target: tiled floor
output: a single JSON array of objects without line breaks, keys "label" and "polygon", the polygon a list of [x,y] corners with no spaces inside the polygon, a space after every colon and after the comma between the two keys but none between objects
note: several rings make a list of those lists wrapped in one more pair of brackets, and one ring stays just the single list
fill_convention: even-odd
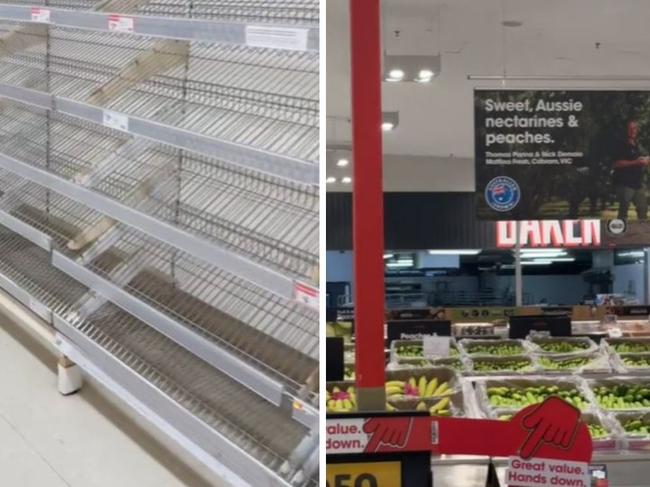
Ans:
[{"label": "tiled floor", "polygon": [[141,429],[126,415],[110,405],[97,389],[86,387],[79,393],[66,397],[60,395],[56,388],[55,360],[45,347],[0,315],[0,485],[10,487],[204,487],[225,485],[214,480],[206,481],[206,471],[201,477]]}]

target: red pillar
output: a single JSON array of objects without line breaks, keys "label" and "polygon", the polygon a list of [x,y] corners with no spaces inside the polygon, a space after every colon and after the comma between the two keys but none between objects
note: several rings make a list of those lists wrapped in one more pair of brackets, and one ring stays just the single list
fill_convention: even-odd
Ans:
[{"label": "red pillar", "polygon": [[356,347],[356,380],[358,391],[359,409],[385,409],[384,384],[385,380],[384,333],[384,265],[383,204],[381,84],[382,80],[381,61],[381,33],[380,0],[350,0],[352,104],[352,137],[354,166],[353,177],[353,239],[354,261],[354,292]]}]

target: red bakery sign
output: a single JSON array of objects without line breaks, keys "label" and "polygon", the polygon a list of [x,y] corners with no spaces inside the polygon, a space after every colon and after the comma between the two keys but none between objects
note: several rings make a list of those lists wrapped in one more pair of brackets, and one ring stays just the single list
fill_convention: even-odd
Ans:
[{"label": "red bakery sign", "polygon": [[[522,247],[535,247],[540,248],[549,247],[580,248],[601,247],[601,221],[594,219],[584,220],[525,220],[519,222],[519,231],[520,243]],[[496,244],[498,248],[515,248],[517,241],[517,221],[497,221],[496,226]]]}]

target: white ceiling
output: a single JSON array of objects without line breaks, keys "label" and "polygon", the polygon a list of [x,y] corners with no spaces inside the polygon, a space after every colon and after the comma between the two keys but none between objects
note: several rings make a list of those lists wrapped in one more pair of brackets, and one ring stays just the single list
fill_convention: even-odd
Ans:
[{"label": "white ceiling", "polygon": [[[479,82],[467,80],[467,74],[500,75],[505,71],[510,75],[650,75],[650,0],[384,0],[384,41],[389,53],[442,54],[442,72],[430,86],[411,83],[383,83],[383,111],[399,111],[399,129],[384,136],[384,152],[388,154],[423,156],[441,158],[450,157],[471,158],[473,154],[473,115],[472,92],[474,87],[501,86],[501,81]],[[327,0],[327,104],[328,122],[328,142],[349,141],[349,41],[348,0]],[[576,88],[650,88],[650,82],[555,82],[541,81],[524,83],[508,81],[507,87]],[[502,27],[502,20],[516,20],[524,23],[519,27]],[[392,37],[393,30],[401,30],[399,42]]]}]

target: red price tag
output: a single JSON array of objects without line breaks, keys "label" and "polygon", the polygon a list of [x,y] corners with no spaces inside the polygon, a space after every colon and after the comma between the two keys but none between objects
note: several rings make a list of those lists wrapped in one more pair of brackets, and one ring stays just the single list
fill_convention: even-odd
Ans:
[{"label": "red price tag", "polygon": [[116,32],[121,32],[134,33],[134,18],[118,15],[109,15],[108,20],[108,30]]},{"label": "red price tag", "polygon": [[48,9],[36,7],[31,8],[31,20],[35,22],[48,23],[50,22],[51,15],[51,11]]},{"label": "red price tag", "polygon": [[313,308],[318,310],[319,304],[319,291],[318,289],[302,283],[296,281],[294,288],[294,296],[295,300],[305,305]]}]

